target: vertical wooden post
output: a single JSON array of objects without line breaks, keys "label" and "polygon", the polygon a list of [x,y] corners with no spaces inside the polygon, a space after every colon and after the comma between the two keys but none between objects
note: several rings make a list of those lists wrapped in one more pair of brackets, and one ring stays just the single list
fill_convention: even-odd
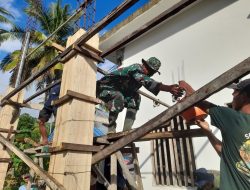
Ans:
[{"label": "vertical wooden post", "polygon": [[119,151],[115,153],[115,154],[120,165],[122,169],[123,175],[130,187],[129,188],[129,189],[134,190],[136,190],[136,184],[132,175],[131,175],[129,170],[127,166],[124,162],[123,156],[121,152]]},{"label": "vertical wooden post", "polygon": [[131,143],[132,152],[133,158],[134,169],[136,182],[137,186],[137,190],[143,190],[143,184],[141,176],[140,168],[138,159],[136,151],[136,147],[134,143]]},{"label": "vertical wooden post", "polygon": [[[57,111],[55,132],[53,142],[53,146],[59,146],[61,142],[82,144],[89,145],[93,145],[93,133],[94,119],[95,105],[91,103],[85,102],[77,99],[73,99],[66,103],[60,106]],[[69,151],[65,151],[51,156],[49,169],[49,173],[61,183],[68,190],[86,190],[90,189],[91,165],[92,153]],[[91,59],[79,54],[77,54],[65,63],[63,73],[60,93],[60,97],[66,94],[67,90],[71,90],[83,94],[93,97],[96,96],[96,63]],[[67,44],[67,48],[86,32],[81,29],[68,39]],[[99,43],[99,37],[96,35],[88,41],[88,45],[98,49]]]},{"label": "vertical wooden post", "polygon": [[110,157],[110,180],[111,190],[117,190],[117,158],[115,154],[112,154]]},{"label": "vertical wooden post", "polygon": [[[0,128],[9,129],[12,127],[14,131],[15,130],[16,130],[18,122],[19,116],[19,108],[13,106],[11,105],[7,104],[3,106],[0,112]],[[9,163],[2,163],[4,162],[0,163],[0,189],[3,189],[5,179]],[[4,148],[2,144],[0,144],[0,158],[10,158],[10,156],[8,150]],[[12,101],[19,102],[21,103],[23,100],[23,92],[21,91],[13,97],[11,99]],[[12,91],[14,89],[11,87],[8,88],[8,93]],[[5,137],[7,137],[8,134],[6,133],[1,134]]]}]

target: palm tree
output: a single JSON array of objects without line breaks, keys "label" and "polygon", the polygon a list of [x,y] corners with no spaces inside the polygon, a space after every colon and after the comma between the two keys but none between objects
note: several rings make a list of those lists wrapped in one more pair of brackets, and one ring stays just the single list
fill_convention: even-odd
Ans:
[{"label": "palm tree", "polygon": [[[67,4],[62,7],[61,0],[57,0],[55,3],[51,3],[49,7],[44,7],[43,8],[41,4],[37,4],[36,0],[25,0],[28,4],[27,8],[24,11],[27,15],[36,19],[38,24],[41,31],[36,30],[31,32],[31,40],[33,44],[39,44],[44,40],[52,33],[63,23],[70,17],[69,5]],[[65,45],[67,37],[73,32],[73,25],[75,20],[73,20],[67,24],[50,39],[44,46],[40,48],[27,59],[25,65],[24,70],[22,76],[22,81],[28,78],[33,73],[39,70],[51,61],[58,53],[51,45],[52,41],[61,45]],[[0,69],[4,72],[12,71],[12,74],[10,80],[10,85],[13,85],[15,83],[17,72],[17,66],[20,61],[21,50],[17,50],[9,54],[4,58],[0,64]],[[54,75],[53,69],[46,73],[36,81],[37,83],[37,88],[43,88],[44,84],[50,83]],[[0,43],[4,36],[9,35],[8,38],[19,38],[24,35],[24,30],[15,26],[9,33],[0,33]],[[31,50],[35,48],[30,48],[28,52],[33,51]]]},{"label": "palm tree", "polygon": [[3,23],[12,24],[12,21],[9,20],[9,18],[13,18],[14,20],[14,16],[8,11],[4,8],[2,7],[0,7],[0,23]]},{"label": "palm tree", "polygon": [[0,35],[1,33],[0,40],[0,46],[1,44],[1,43],[9,39],[14,39],[21,38],[23,33],[23,31],[14,24],[10,19],[14,19],[14,17],[9,11],[2,7],[0,7],[0,23],[3,24],[9,24],[11,27],[11,29],[9,30],[2,28],[0,28]]}]

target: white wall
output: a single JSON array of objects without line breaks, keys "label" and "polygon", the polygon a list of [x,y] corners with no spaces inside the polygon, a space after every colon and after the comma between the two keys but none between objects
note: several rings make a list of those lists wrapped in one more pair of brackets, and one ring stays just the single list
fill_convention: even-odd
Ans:
[{"label": "white wall", "polygon": [[[125,47],[124,65],[140,62],[141,58],[148,58],[152,56],[158,57],[162,62],[162,66],[160,70],[162,74],[153,77],[157,80],[169,84],[176,82],[180,79],[184,79],[192,85],[196,89],[201,87],[216,77],[245,59],[250,56],[250,8],[250,0],[205,0],[167,22]],[[193,140],[195,151],[197,168],[202,167],[219,170],[219,158],[209,143],[206,138],[196,138]],[[164,189],[175,189],[172,187],[167,187],[163,188],[152,186],[153,182],[151,173],[152,169],[150,155],[150,142],[144,142],[136,144],[140,146],[139,160],[142,165],[141,170],[143,176],[144,188],[149,190]],[[143,98],[136,122],[134,127],[139,127],[147,121],[157,115],[166,108],[162,106],[153,108],[152,101]],[[230,90],[225,89],[209,98],[210,101],[222,105],[232,99]],[[170,94],[161,92],[157,97],[168,104],[172,104]],[[121,127],[125,113],[119,115]],[[220,136],[219,130],[217,131],[218,138]]]}]

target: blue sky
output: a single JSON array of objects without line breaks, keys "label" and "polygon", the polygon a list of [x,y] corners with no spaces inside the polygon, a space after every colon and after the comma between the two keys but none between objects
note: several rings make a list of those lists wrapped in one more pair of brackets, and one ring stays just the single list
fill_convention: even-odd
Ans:
[{"label": "blue sky", "polygon": [[[15,23],[20,26],[25,27],[27,19],[26,15],[23,12],[23,10],[27,4],[26,4],[25,0],[0,0],[0,6],[5,8],[11,12],[15,17]],[[124,0],[96,0],[96,10],[95,21],[97,22],[101,20],[103,18],[116,7],[121,4]],[[0,61],[9,53],[14,51],[20,49],[21,45],[20,41],[16,40],[10,40],[0,45]],[[150,1],[148,0],[139,0],[139,2],[138,2],[127,11],[114,21],[107,26],[102,32],[102,33],[106,31],[107,31],[126,18],[132,13],[136,10],[141,7],[146,3]],[[9,77],[10,73],[2,73],[0,70],[0,93],[2,94],[5,90],[8,84]],[[77,0],[62,0],[63,5],[64,4],[70,4],[72,12],[77,8],[78,4]],[[42,1],[44,6],[48,7],[50,3],[57,1],[55,0],[40,0]],[[9,28],[9,26],[0,24],[0,27],[7,29]],[[83,0],[78,1],[83,2]]]}]

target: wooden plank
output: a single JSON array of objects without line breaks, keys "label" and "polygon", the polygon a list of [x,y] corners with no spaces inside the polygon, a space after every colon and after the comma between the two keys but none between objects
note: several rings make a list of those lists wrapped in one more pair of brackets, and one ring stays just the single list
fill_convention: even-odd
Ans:
[{"label": "wooden plank", "polygon": [[41,110],[43,107],[43,105],[41,104],[33,103],[27,104],[26,102],[26,104],[18,102],[17,102],[10,100],[5,100],[2,105],[3,106],[7,104],[14,106],[18,108],[23,108],[23,107],[37,110]]},{"label": "wooden plank", "polygon": [[25,153],[28,154],[36,154],[38,152],[33,148],[29,148],[22,151]]},{"label": "wooden plank", "polygon": [[117,190],[117,158],[115,154],[112,154],[110,157],[110,178],[111,190]]},{"label": "wooden plank", "polygon": [[[179,149],[178,151],[179,146],[176,146],[180,143],[178,143],[176,138],[173,138],[173,142],[174,154],[176,169],[177,184],[178,186],[182,186],[181,178],[180,174],[180,170],[179,155]],[[174,117],[171,121],[171,125],[170,125],[169,129],[173,131],[176,130],[177,126],[177,122],[176,124],[175,119]]]},{"label": "wooden plank", "polygon": [[[178,139],[180,140],[180,149],[182,168],[183,176],[182,178],[184,183],[183,185],[187,187],[188,186],[188,182],[187,169],[188,166],[186,166],[186,162],[184,150],[187,147],[184,147],[184,141],[185,139],[183,138]],[[177,116],[178,130],[180,130],[184,129],[183,126],[183,121],[181,117],[179,116]]]},{"label": "wooden plank", "polygon": [[72,98],[72,97],[66,94],[65,95],[61,97],[58,99],[52,101],[51,105],[54,106],[59,106],[70,101]]},{"label": "wooden plank", "polygon": [[[56,123],[53,140],[53,147],[61,146],[61,142],[86,145],[93,145],[93,131],[95,115],[95,105],[91,103],[79,100],[74,98],[71,101],[61,105],[57,110]],[[65,152],[59,152],[51,156],[49,170],[55,178],[63,184],[67,190],[88,190],[90,187],[92,153],[86,152],[67,151]],[[68,90],[69,90],[92,97],[96,95],[95,89],[96,77],[96,62],[77,53],[75,56],[70,58],[65,64],[62,79],[60,93],[59,97],[66,95]],[[68,38],[67,47],[76,42],[78,38],[84,35],[85,31],[81,29],[77,32]],[[97,35],[90,40],[94,47],[98,46],[99,40]]]},{"label": "wooden plank", "polygon": [[89,45],[90,44],[85,43],[87,44],[83,44],[83,48],[84,47],[95,53],[100,56],[100,54],[103,52],[98,49],[94,47]]},{"label": "wooden plank", "polygon": [[19,132],[17,130],[13,130],[2,128],[0,128],[0,133],[10,133],[15,134]]},{"label": "wooden plank", "polygon": [[[171,175],[172,183],[175,187],[177,184],[177,175],[176,166],[175,159],[174,144],[173,139],[169,139],[169,143],[168,141],[169,147],[168,146],[170,153],[171,169]],[[171,127],[170,125],[167,129],[168,131],[170,130],[171,132]],[[172,120],[171,121],[172,123]]]},{"label": "wooden plank", "polygon": [[141,27],[125,37],[121,40],[109,48],[100,55],[103,57],[105,57],[115,51],[123,47],[127,44],[153,28],[162,22],[174,16],[182,11],[187,7],[192,4],[198,1],[199,0],[183,0],[178,3],[177,3],[172,7],[168,9],[153,19],[142,26]]},{"label": "wooden plank", "polygon": [[[156,132],[147,134],[139,139],[135,140],[135,142],[141,141],[145,141],[157,139],[166,139],[175,138],[194,137],[201,137],[205,136],[205,135],[202,129],[192,129],[188,130],[176,131],[172,131]],[[120,133],[110,134],[107,136],[95,137],[94,139],[98,141],[104,139],[109,141],[112,142],[124,137],[125,136],[129,134],[129,132],[118,132]]]},{"label": "wooden plank", "polygon": [[129,170],[125,164],[123,157],[120,151],[116,152],[115,154],[120,165],[121,166],[124,178],[126,179],[129,185],[129,189],[134,190],[136,190],[136,185],[133,177],[130,173]]},{"label": "wooden plank", "polygon": [[54,190],[58,189],[62,190],[66,190],[58,181],[51,176],[45,171],[34,163],[33,160],[32,160],[16,147],[11,143],[4,138],[4,136],[0,134],[0,142],[4,145],[12,152],[28,165],[30,168],[34,170],[36,174],[40,176],[41,178],[45,180],[47,185],[52,189]]},{"label": "wooden plank", "polygon": [[0,158],[0,163],[11,163],[12,162],[11,158]]},{"label": "wooden plank", "polygon": [[85,56],[94,60],[98,62],[104,62],[104,59],[97,54],[90,51],[84,47],[83,46],[81,47],[77,45],[74,45],[73,47],[76,51],[84,56]]},{"label": "wooden plank", "polygon": [[51,153],[37,153],[33,156],[38,157],[47,158],[51,156]]},{"label": "wooden plank", "polygon": [[153,173],[155,181],[155,185],[159,185],[159,181],[158,170],[156,156],[157,156],[156,153],[156,142],[157,141],[153,140],[151,142],[151,154],[153,155],[152,157]]},{"label": "wooden plank", "polygon": [[135,149],[133,150],[134,149],[129,147],[125,147],[120,150],[122,154],[123,153],[133,153],[133,151],[136,151],[134,152],[139,153],[139,147],[135,147]]},{"label": "wooden plank", "polygon": [[[171,183],[170,184],[170,179],[169,164],[168,166],[169,161],[167,151],[167,146],[168,144],[166,143],[167,139],[162,139],[163,141],[164,155],[165,163],[165,167],[164,167],[166,175],[166,185],[170,185]],[[162,128],[162,132],[165,132],[165,128],[166,127]]]},{"label": "wooden plank", "polygon": [[[163,153],[161,148],[162,146],[161,140],[159,139],[157,139],[156,142],[157,142],[156,145],[157,143],[158,156],[159,164],[158,162],[159,169],[160,183],[161,185],[165,185],[164,173],[163,168],[163,162],[162,157],[163,159]],[[159,130],[159,128],[157,131],[158,134]]]},{"label": "wooden plank", "polygon": [[103,103],[100,99],[93,97],[83,94],[70,90],[67,90],[67,95],[68,95],[70,96],[78,99],[81,100],[92,103],[97,104],[101,104]]},{"label": "wooden plank", "polygon": [[[20,110],[19,108],[8,104],[4,106],[3,106],[1,110],[0,111],[0,124],[1,128],[9,131],[12,127],[13,130],[10,131],[12,131],[16,131],[17,126],[19,118]],[[3,189],[3,186],[4,184],[7,171],[8,171],[9,163],[5,162],[7,163],[1,163],[0,172],[0,189]],[[9,151],[4,149],[4,145],[0,144],[0,158],[10,158]],[[17,102],[21,102],[23,101],[23,97],[24,95],[22,90],[21,92],[20,92],[11,98],[11,101]],[[15,133],[6,133],[2,135],[3,137],[7,138],[9,134],[9,138],[12,138],[12,136]],[[9,87],[7,93],[11,92],[14,89],[11,87]]]},{"label": "wooden plank", "polygon": [[109,182],[102,173],[98,167],[99,166],[93,165],[92,168],[92,170],[96,173],[99,178],[103,183],[104,185],[107,189],[108,190],[112,190],[111,185]]},{"label": "wooden plank", "polygon": [[196,91],[184,101],[176,104],[171,107],[165,111],[153,118],[140,127],[137,128],[128,135],[118,140],[114,143],[94,155],[92,163],[96,163],[118,150],[136,140],[140,138],[151,131],[155,128],[168,121],[175,116],[178,115],[186,109],[192,106],[198,102],[207,98],[211,95],[217,92],[234,81],[234,80],[244,76],[250,72],[250,57],[229,70]]},{"label": "wooden plank", "polygon": [[54,42],[52,42],[51,45],[53,47],[60,52],[66,51],[65,50],[66,48],[61,45]]},{"label": "wooden plank", "polygon": [[133,142],[131,145],[133,158],[133,162],[135,171],[135,176],[137,187],[138,190],[143,190],[143,185],[140,169],[140,167],[137,155],[136,148],[135,144]]},{"label": "wooden plank", "polygon": [[[193,172],[189,175],[191,175],[191,181],[194,188],[195,185],[194,172],[196,170],[195,159],[194,154],[193,143],[191,138],[188,138],[190,146],[191,158],[191,162],[192,170]],[[189,130],[190,127],[191,126],[187,126]]]},{"label": "wooden plank", "polygon": [[51,153],[53,153],[65,151],[71,151],[88,152],[97,152],[101,150],[102,149],[101,146],[86,145],[82,144],[78,144],[68,143],[62,142],[60,146],[55,147],[51,147],[49,151]]},{"label": "wooden plank", "polygon": [[58,106],[66,103],[72,99],[75,98],[79,100],[81,100],[87,102],[96,104],[100,104],[103,103],[100,99],[92,97],[76,92],[72,91],[73,90],[68,90],[66,94],[67,95],[65,95],[58,99],[53,101],[52,104],[52,105],[56,106],[54,105]]},{"label": "wooden plank", "polygon": [[[193,172],[194,172],[192,163],[192,159],[191,150],[189,138],[187,138],[189,137],[185,138],[186,142],[187,153],[188,157],[189,173],[190,178],[191,186],[194,187],[194,179]],[[184,122],[184,129],[187,129],[187,126]]]}]

